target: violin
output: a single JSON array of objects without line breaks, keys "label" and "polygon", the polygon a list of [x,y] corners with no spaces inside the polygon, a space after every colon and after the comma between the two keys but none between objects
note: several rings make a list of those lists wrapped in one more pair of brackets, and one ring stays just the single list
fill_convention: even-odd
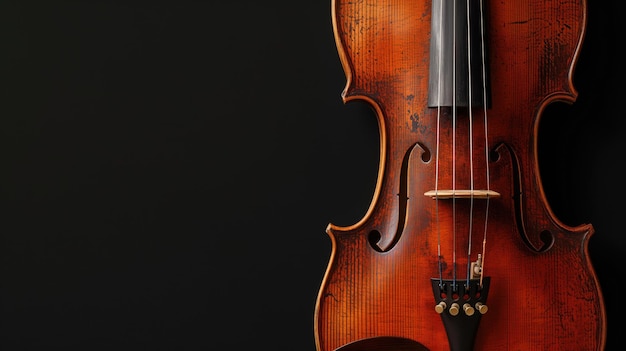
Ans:
[{"label": "violin", "polygon": [[332,22],[336,45],[347,80],[341,96],[344,102],[363,101],[372,108],[378,122],[380,159],[376,187],[367,213],[355,224],[343,227],[330,223],[326,230],[332,244],[331,255],[317,297],[313,321],[317,351],[358,351],[585,350],[604,350],[606,340],[606,313],[601,289],[588,253],[588,242],[594,231],[592,224],[568,226],[555,217],[544,192],[538,159],[538,130],[545,109],[555,102],[573,103],[578,95],[571,79],[586,31],[586,0],[414,0],[332,0]]}]

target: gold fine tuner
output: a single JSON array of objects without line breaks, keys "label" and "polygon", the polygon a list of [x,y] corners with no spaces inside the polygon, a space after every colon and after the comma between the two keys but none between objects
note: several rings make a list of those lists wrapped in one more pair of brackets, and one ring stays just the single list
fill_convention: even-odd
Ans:
[{"label": "gold fine tuner", "polygon": [[480,314],[484,314],[488,311],[488,307],[482,303],[481,302],[477,302],[475,305],[476,310],[478,310]]},{"label": "gold fine tuner", "polygon": [[445,310],[447,306],[445,302],[444,301],[440,301],[435,307],[435,311],[439,314],[440,314]]},{"label": "gold fine tuner", "polygon": [[[477,310],[481,314],[485,314],[488,310],[488,306],[481,302],[477,302],[473,307],[468,303],[463,304],[463,312],[468,316],[472,316]],[[443,313],[447,309],[447,305],[444,301],[440,301],[435,307],[435,311],[439,314]],[[451,315],[455,316],[460,312],[460,307],[458,303],[453,303],[450,307],[449,312]]]},{"label": "gold fine tuner", "polygon": [[458,303],[453,303],[450,307],[449,312],[452,316],[456,316],[459,312],[460,307]]},{"label": "gold fine tuner", "polygon": [[468,303],[466,303],[463,305],[463,309],[465,313],[467,316],[471,316],[473,315],[475,311],[473,307]]}]

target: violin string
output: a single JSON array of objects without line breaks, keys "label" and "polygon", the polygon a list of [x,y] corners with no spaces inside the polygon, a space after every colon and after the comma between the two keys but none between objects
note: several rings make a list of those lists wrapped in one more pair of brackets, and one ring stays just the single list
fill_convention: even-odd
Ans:
[{"label": "violin string", "polygon": [[471,266],[471,255],[472,239],[473,219],[474,197],[473,149],[473,124],[472,101],[472,71],[471,52],[472,44],[471,40],[470,11],[470,0],[466,0],[467,42],[468,78],[468,123],[469,127],[468,131],[469,135],[469,150],[470,184],[470,198],[469,221],[468,243],[467,252],[467,266],[466,287],[469,287],[470,272]]},{"label": "violin string", "polygon": [[482,253],[480,265],[481,274],[480,275],[480,286],[482,286],[484,273],[485,257],[489,211],[490,197],[489,199],[490,181],[488,131],[488,117],[487,113],[488,109],[487,101],[486,74],[486,68],[484,28],[484,7],[483,0],[480,0],[479,4],[480,6],[479,12],[481,43],[482,77],[483,100],[484,130],[484,142],[486,178],[486,186],[487,194],[485,208],[485,217],[483,237],[482,248]]},{"label": "violin string", "polygon": [[[456,102],[456,35],[453,34],[452,57],[452,134],[452,234],[453,236],[452,245],[453,278],[453,289],[456,290],[456,277],[457,279],[456,270],[456,191],[456,121],[457,117]],[[453,28],[452,33],[456,33],[456,1],[453,1],[453,12],[452,16],[453,20]]]},{"label": "violin string", "polygon": [[[439,202],[438,193],[439,171],[439,160],[440,138],[441,101],[441,89],[442,81],[441,83],[442,67],[442,56],[440,52],[438,59],[438,72],[437,115],[436,138],[435,182],[435,208],[437,239],[437,254],[438,260],[439,282],[441,288],[443,285],[442,260],[441,251],[441,233],[439,219]],[[439,19],[439,46],[442,47],[442,27],[443,1],[439,1],[439,12],[440,10]]]}]

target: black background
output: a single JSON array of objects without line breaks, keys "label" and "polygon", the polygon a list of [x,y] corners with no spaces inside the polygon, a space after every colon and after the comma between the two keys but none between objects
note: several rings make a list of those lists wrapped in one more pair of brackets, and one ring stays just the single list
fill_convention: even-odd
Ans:
[{"label": "black background", "polygon": [[[314,350],[313,314],[316,295],[331,251],[325,228],[329,222],[341,225],[357,223],[369,206],[377,172],[378,140],[376,121],[369,108],[359,103],[343,105],[340,95],[345,83],[332,32],[329,1],[66,1],[1,1],[0,5],[0,125],[1,273],[0,350],[38,350],[54,348],[89,350],[209,350],[232,349]],[[540,157],[546,191],[557,217],[569,225],[591,222],[596,230],[588,250],[602,285],[607,306],[609,347],[619,338],[619,285],[625,252],[622,225],[624,217],[624,71],[621,55],[624,32],[616,1],[589,1],[587,35],[573,79],[580,96],[572,107],[555,106],[543,117]],[[584,325],[585,311],[581,311],[581,329]]]}]

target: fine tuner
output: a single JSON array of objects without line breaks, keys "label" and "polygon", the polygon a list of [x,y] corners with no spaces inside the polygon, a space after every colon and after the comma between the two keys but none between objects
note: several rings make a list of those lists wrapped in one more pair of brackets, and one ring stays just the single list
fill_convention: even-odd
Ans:
[{"label": "fine tuner", "polygon": [[[489,307],[481,302],[476,302],[472,308],[471,303],[464,303],[462,307],[463,311],[465,315],[470,316],[474,315],[475,311],[478,311],[481,315],[487,313]],[[449,310],[448,308],[448,313],[453,316],[457,316],[460,311],[460,307],[458,303],[455,302],[451,304]],[[446,309],[447,305],[445,301],[440,301],[435,307],[435,311],[439,314],[443,313]]]}]

